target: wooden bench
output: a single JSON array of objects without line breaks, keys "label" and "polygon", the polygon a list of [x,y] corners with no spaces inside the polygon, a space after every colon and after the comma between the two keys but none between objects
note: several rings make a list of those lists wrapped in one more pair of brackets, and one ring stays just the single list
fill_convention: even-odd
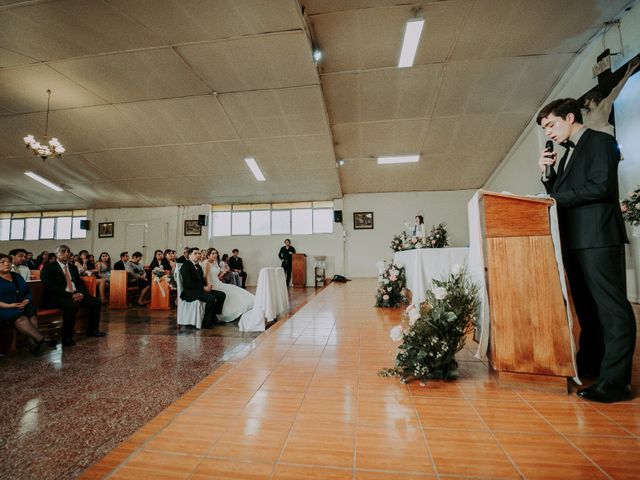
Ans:
[{"label": "wooden bench", "polygon": [[109,290],[109,305],[111,309],[124,309],[128,308],[133,297],[139,295],[139,290],[137,285],[130,285],[127,270],[112,270],[110,275]]}]

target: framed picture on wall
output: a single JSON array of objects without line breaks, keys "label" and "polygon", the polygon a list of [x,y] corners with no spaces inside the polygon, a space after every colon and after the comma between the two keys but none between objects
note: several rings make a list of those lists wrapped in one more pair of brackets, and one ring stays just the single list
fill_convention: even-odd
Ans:
[{"label": "framed picture on wall", "polygon": [[354,212],[353,219],[354,229],[374,229],[374,221],[373,212]]},{"label": "framed picture on wall", "polygon": [[107,238],[114,237],[114,222],[107,222],[103,223],[99,223],[98,233],[98,237],[101,238]]},{"label": "framed picture on wall", "polygon": [[202,232],[202,226],[198,224],[198,220],[185,220],[184,227],[184,236],[200,236]]}]

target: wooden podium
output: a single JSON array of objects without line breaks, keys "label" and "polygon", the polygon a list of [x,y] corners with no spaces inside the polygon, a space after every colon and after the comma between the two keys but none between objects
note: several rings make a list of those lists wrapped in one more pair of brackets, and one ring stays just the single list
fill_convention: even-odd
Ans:
[{"label": "wooden podium", "polygon": [[296,253],[292,255],[292,287],[306,287],[306,254]]},{"label": "wooden podium", "polygon": [[480,201],[483,247],[490,315],[490,333],[489,354],[490,364],[501,386],[531,386],[550,391],[568,391],[567,377],[575,376],[572,349],[572,338],[561,288],[560,280],[550,228],[549,211],[552,200],[505,195],[484,191]]}]

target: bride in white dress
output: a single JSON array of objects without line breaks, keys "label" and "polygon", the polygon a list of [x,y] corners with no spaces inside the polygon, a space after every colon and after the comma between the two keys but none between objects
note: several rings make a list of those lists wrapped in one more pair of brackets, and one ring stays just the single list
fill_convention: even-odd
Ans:
[{"label": "bride in white dress", "polygon": [[226,297],[221,314],[217,316],[220,321],[227,322],[232,322],[246,312],[252,309],[254,304],[255,296],[247,291],[235,285],[223,283],[220,278],[226,272],[221,269],[219,263],[219,252],[214,248],[209,248],[206,252],[205,260],[201,263],[206,283],[212,285],[214,289],[225,293]]}]

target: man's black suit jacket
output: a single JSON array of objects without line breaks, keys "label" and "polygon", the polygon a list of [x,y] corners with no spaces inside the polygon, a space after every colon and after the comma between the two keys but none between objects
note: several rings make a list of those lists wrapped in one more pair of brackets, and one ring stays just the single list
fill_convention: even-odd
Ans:
[{"label": "man's black suit jacket", "polygon": [[238,270],[243,271],[243,263],[242,258],[232,256],[228,258],[228,264],[230,269],[233,270]]},{"label": "man's black suit jacket", "polygon": [[188,260],[187,262],[183,262],[179,272],[182,278],[183,290],[181,296],[182,299],[186,301],[194,301],[199,299],[202,295],[205,284],[202,268],[198,265],[196,266],[192,261]]},{"label": "man's black suit jacket", "polygon": [[566,248],[575,249],[593,248],[620,245],[628,242],[619,203],[618,177],[617,172],[620,155],[617,143],[613,137],[603,132],[586,129],[580,138],[563,173],[559,175],[553,174],[548,181],[543,182],[548,193],[556,200],[558,208],[558,217],[562,243]]},{"label": "man's black suit jacket", "polygon": [[124,262],[121,260],[119,260],[115,262],[113,266],[113,270],[126,270]]},{"label": "man's black suit jacket", "polygon": [[[44,266],[41,272],[41,280],[43,287],[45,303],[50,304],[52,298],[71,298],[73,294],[66,291],[67,284],[65,275],[59,263],[55,261]],[[86,296],[87,292],[84,283],[81,279],[76,266],[68,262],[68,267],[71,279],[75,287],[76,293],[81,293]]]}]

